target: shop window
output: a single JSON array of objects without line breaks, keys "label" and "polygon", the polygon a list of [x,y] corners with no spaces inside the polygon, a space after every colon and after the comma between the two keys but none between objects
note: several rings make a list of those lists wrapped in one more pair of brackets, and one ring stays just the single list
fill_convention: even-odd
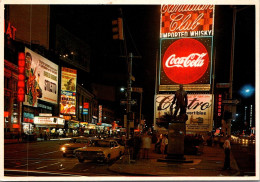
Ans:
[{"label": "shop window", "polygon": [[17,81],[15,79],[13,82],[13,86],[12,90],[15,92],[17,92]]},{"label": "shop window", "polygon": [[10,97],[8,96],[4,96],[4,111],[8,111],[10,107]]}]

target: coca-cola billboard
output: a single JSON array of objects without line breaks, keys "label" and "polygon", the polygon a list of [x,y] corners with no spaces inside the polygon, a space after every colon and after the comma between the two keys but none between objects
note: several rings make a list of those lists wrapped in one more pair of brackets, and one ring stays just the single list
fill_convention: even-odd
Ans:
[{"label": "coca-cola billboard", "polygon": [[161,40],[161,60],[160,81],[160,85],[193,84],[210,84],[211,60],[211,48],[212,38],[184,38],[182,39],[165,39]]},{"label": "coca-cola billboard", "polygon": [[[188,115],[188,119],[186,122],[186,128],[187,132],[191,132],[210,131],[212,130],[212,123],[213,117],[212,119],[213,105],[212,107],[213,101],[213,96],[210,94],[188,94],[187,96],[188,100],[188,104],[186,114]],[[174,96],[173,94],[157,94],[155,97],[155,114],[154,125],[156,130],[158,130],[166,125],[168,125],[167,116],[171,113],[170,110],[170,106],[173,100]],[[173,111],[174,113],[175,106],[174,104],[173,107]]]},{"label": "coca-cola billboard", "polygon": [[170,4],[163,4],[161,7],[161,21],[160,38],[171,38],[190,37],[214,36],[214,5],[188,5],[174,4],[176,5]]}]

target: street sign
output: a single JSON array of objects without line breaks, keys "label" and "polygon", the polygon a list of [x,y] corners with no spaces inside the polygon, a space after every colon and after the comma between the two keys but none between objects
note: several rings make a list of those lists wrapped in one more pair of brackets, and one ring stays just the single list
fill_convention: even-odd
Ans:
[{"label": "street sign", "polygon": [[228,100],[224,100],[223,99],[222,104],[238,104],[239,102],[240,101],[236,99],[234,100],[230,100],[232,99]]},{"label": "street sign", "polygon": [[[121,105],[128,104],[128,101],[126,100],[120,100],[120,103]],[[138,102],[136,100],[132,100],[130,101],[131,105],[134,105]]]},{"label": "street sign", "polygon": [[216,88],[229,88],[230,87],[230,83],[217,83],[216,86]]},{"label": "street sign", "polygon": [[132,88],[132,92],[137,92],[142,93],[143,92],[143,88],[133,87]]}]

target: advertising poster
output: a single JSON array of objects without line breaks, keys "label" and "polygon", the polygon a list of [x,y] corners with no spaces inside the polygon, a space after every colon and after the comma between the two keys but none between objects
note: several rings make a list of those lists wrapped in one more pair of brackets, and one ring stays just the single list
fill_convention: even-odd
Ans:
[{"label": "advertising poster", "polygon": [[[188,104],[186,114],[188,115],[188,119],[186,122],[186,132],[196,132],[211,131],[212,129],[212,122],[213,118],[212,111],[213,103],[213,99],[211,94],[188,94]],[[170,115],[170,106],[174,98],[174,95],[166,94],[159,94],[155,96],[155,121],[154,125],[157,129],[161,127],[163,127],[167,124],[168,124],[165,118],[167,118],[167,115]],[[174,104],[173,107],[173,111],[174,113],[175,106]]]},{"label": "advertising poster", "polygon": [[75,115],[76,113],[76,92],[77,74],[77,70],[72,69],[68,68],[62,67],[61,78],[61,106],[60,113],[62,114],[66,114]]},{"label": "advertising poster", "polygon": [[188,4],[184,5],[178,4],[173,5],[171,4],[161,5],[161,21],[160,38],[176,38],[191,37],[214,36],[214,13],[215,5],[198,5],[200,4],[194,5]]},{"label": "advertising poster", "polygon": [[57,104],[58,99],[58,65],[57,65],[45,58],[27,48],[25,48],[25,100],[24,105],[32,106],[33,107],[37,107],[37,100],[39,99],[53,104]]},{"label": "advertising poster", "polygon": [[193,84],[210,84],[211,66],[212,55],[211,51],[212,45],[212,37],[202,38],[193,38],[171,39],[161,39],[161,53],[160,76],[160,85]]}]

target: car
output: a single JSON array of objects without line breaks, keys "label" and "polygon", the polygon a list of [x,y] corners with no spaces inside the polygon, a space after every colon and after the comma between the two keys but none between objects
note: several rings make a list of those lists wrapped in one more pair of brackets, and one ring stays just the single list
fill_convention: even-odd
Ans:
[{"label": "car", "polygon": [[69,142],[64,144],[60,147],[60,151],[62,152],[63,157],[72,156],[74,156],[73,153],[74,150],[78,148],[86,147],[91,145],[91,143],[97,138],[91,137],[91,138],[89,137],[81,136],[79,137],[75,137],[71,138]]},{"label": "car", "polygon": [[119,145],[115,140],[106,139],[104,140],[95,140],[91,145],[91,146],[79,148],[75,150],[74,151],[75,157],[79,159],[77,160],[81,163],[85,162],[83,161],[86,160],[90,160],[100,162],[108,162],[114,159],[116,159],[120,157],[120,156],[124,154],[124,150],[125,150],[124,146]]}]

